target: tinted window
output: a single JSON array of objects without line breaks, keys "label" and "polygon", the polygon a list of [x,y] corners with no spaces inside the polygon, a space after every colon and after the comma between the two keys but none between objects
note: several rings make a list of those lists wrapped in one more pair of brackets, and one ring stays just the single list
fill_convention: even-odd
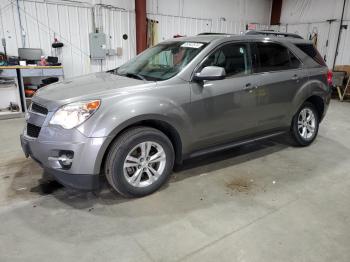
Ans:
[{"label": "tinted window", "polygon": [[209,56],[201,67],[201,69],[207,66],[218,66],[224,68],[227,76],[236,76],[243,75],[251,73],[250,60],[248,54],[248,49],[246,44],[227,44],[214,52]]},{"label": "tinted window", "polygon": [[281,45],[274,43],[257,43],[256,45],[257,51],[258,59],[257,67],[255,71],[258,72],[267,72],[284,70],[291,69],[300,68],[300,62],[297,57],[296,57],[285,47]]},{"label": "tinted window", "polygon": [[316,62],[320,65],[325,66],[326,66],[326,64],[323,59],[322,57],[317,50],[312,44],[297,44],[296,46],[300,49],[310,57]]},{"label": "tinted window", "polygon": [[301,67],[301,63],[299,59],[292,53],[289,51],[290,60],[291,66],[291,68],[296,69]]}]

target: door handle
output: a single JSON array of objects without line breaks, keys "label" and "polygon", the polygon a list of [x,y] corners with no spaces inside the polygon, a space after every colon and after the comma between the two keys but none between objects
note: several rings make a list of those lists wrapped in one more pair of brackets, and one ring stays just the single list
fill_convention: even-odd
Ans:
[{"label": "door handle", "polygon": [[299,80],[299,77],[296,73],[294,76],[293,74],[292,80]]},{"label": "door handle", "polygon": [[254,85],[254,87],[251,83],[247,83],[244,87],[243,89],[246,91],[252,92],[253,90],[258,88],[258,86]]}]

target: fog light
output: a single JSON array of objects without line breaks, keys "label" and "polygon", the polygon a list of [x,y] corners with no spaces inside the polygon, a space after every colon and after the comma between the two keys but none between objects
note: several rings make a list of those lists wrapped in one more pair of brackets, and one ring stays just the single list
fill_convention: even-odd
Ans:
[{"label": "fog light", "polygon": [[57,161],[59,164],[63,169],[67,169],[71,168],[73,161],[74,153],[75,152],[71,151],[61,150],[63,151],[59,151],[59,156],[57,157],[49,157],[48,160],[51,161]]},{"label": "fog light", "polygon": [[71,165],[73,161],[72,158],[71,158],[67,155],[64,154],[60,156],[58,160],[59,160],[60,164],[66,166]]}]

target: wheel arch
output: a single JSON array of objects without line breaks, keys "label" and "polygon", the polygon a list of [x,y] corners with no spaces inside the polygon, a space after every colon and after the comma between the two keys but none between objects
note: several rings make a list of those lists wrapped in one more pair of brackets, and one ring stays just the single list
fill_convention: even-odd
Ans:
[{"label": "wheel arch", "polygon": [[311,96],[305,100],[305,102],[309,102],[313,104],[315,107],[317,111],[320,122],[321,121],[323,117],[325,108],[325,103],[322,97],[321,97],[317,95],[313,95]]},{"label": "wheel arch", "polygon": [[292,106],[289,116],[289,120],[293,118],[295,114],[305,102],[309,102],[313,104],[317,110],[320,122],[321,122],[327,110],[328,106],[330,102],[330,92],[326,90],[328,87],[322,82],[317,80],[313,80],[306,83],[298,90],[293,99]]},{"label": "wheel arch", "polygon": [[175,155],[175,163],[179,164],[182,162],[183,150],[183,140],[178,130],[171,124],[164,120],[157,118],[146,118],[144,119],[134,119],[134,121],[129,121],[121,125],[114,130],[109,137],[101,147],[100,151],[96,160],[95,168],[97,173],[100,173],[103,169],[105,163],[106,157],[112,144],[118,137],[129,129],[142,126],[155,128],[163,133],[168,137],[172,144],[174,149]]}]

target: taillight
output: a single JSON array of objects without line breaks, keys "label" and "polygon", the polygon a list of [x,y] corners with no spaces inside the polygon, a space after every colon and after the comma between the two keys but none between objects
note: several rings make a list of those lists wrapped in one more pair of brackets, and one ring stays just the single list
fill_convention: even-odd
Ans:
[{"label": "taillight", "polygon": [[327,75],[327,82],[329,86],[332,86],[333,82],[333,72],[330,70],[328,70]]}]

